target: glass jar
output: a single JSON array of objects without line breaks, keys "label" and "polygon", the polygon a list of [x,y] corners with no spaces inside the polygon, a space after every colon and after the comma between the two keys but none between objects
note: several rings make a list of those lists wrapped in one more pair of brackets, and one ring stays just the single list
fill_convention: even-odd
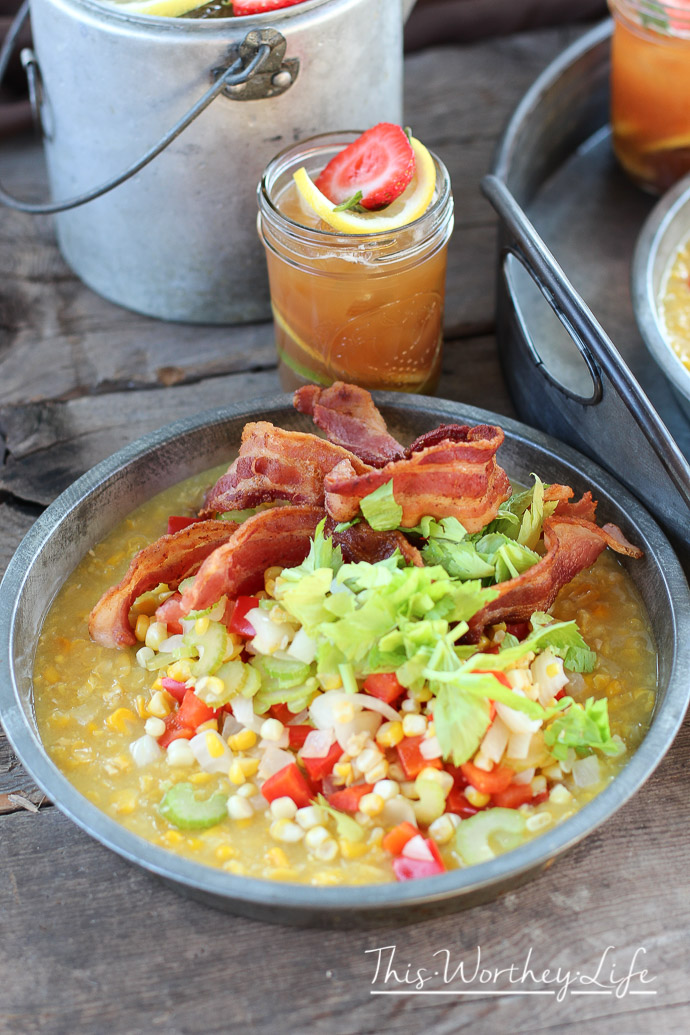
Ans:
[{"label": "glass jar", "polygon": [[690,169],[690,0],[675,0],[667,3],[654,0],[608,0],[614,20],[611,61],[611,117],[614,150],[622,167],[638,185],[653,193],[662,193]]},{"label": "glass jar", "polygon": [[352,382],[367,388],[430,393],[436,389],[440,373],[447,246],[453,224],[453,205],[448,171],[435,156],[436,184],[432,203],[420,217],[400,229],[368,234],[348,234],[331,229],[301,203],[292,176],[303,165],[314,180],[332,157],[360,135],[352,131],[319,135],[285,149],[268,165],[258,189],[259,212],[258,227],[266,251],[281,384],[288,390],[310,382],[327,385],[338,379]]}]

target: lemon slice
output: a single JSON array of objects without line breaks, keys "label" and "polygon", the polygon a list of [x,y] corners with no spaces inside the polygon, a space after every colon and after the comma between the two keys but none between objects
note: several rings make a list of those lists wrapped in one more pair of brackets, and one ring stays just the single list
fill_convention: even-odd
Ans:
[{"label": "lemon slice", "polygon": [[410,142],[415,155],[415,173],[411,182],[402,194],[384,209],[378,212],[357,213],[350,211],[335,211],[336,206],[318,189],[304,167],[295,172],[293,178],[301,197],[322,220],[337,231],[354,234],[366,234],[390,231],[405,226],[420,217],[431,204],[436,182],[436,171],[434,161],[428,150],[413,137]]}]

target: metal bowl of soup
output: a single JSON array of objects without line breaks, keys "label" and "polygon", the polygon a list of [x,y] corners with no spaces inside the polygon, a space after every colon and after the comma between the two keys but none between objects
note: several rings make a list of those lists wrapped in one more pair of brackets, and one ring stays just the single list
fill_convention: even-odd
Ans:
[{"label": "metal bowl of soup", "polygon": [[565,821],[510,852],[474,866],[415,881],[321,887],[241,876],[177,855],[130,832],[81,794],[56,766],[41,741],[35,715],[32,670],[39,633],[56,594],[85,555],[138,506],[169,486],[234,458],[244,423],[259,416],[289,430],[314,430],[309,420],[292,409],[290,396],[267,398],[182,420],[133,443],[92,469],[58,498],[37,521],[16,552],[0,588],[0,657],[7,668],[0,683],[0,714],[9,739],[28,772],[59,809],[99,842],[190,896],[232,912],[267,921],[318,926],[367,926],[414,921],[484,902],[538,875],[552,860],[604,822],[634,794],[658,765],[678,730],[690,696],[690,594],[681,567],[663,532],[643,507],[606,472],[571,449],[512,420],[457,403],[382,393],[376,399],[392,433],[405,442],[443,422],[498,423],[507,434],[498,459],[514,482],[527,485],[534,470],[545,480],[571,485],[578,494],[590,488],[599,502],[598,521],[617,523],[626,536],[645,551],[641,561],[622,560],[646,609],[658,652],[658,691],[649,729],[621,772],[600,794]]},{"label": "metal bowl of soup", "polygon": [[[650,354],[666,376],[685,415],[690,421],[690,283],[687,278],[690,273],[690,176],[686,176],[665,194],[654,208],[645,222],[637,242],[633,258],[631,284],[633,305],[639,329]],[[682,274],[687,266],[689,274]]]}]

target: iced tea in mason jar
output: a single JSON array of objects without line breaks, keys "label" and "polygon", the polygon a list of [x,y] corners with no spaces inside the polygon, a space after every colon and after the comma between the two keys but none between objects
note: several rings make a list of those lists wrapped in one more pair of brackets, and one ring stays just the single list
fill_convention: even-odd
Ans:
[{"label": "iced tea in mason jar", "polygon": [[659,1],[655,0],[608,0],[614,20],[611,61],[611,116],[614,150],[622,167],[638,185],[653,193],[662,193],[690,169],[690,0]]},{"label": "iced tea in mason jar", "polygon": [[266,250],[281,383],[288,390],[310,382],[326,385],[341,379],[369,388],[428,393],[435,391],[440,374],[447,246],[453,223],[453,205],[448,173],[442,162],[424,149],[434,180],[426,208],[404,225],[385,229],[406,204],[414,217],[414,202],[423,189],[419,164],[411,182],[399,199],[377,212],[343,215],[350,225],[359,218],[363,228],[352,232],[329,225],[299,190],[292,174],[304,168],[312,185],[332,159],[360,136],[355,132],[339,132],[311,138],[282,151],[268,166],[259,187],[259,231]]}]

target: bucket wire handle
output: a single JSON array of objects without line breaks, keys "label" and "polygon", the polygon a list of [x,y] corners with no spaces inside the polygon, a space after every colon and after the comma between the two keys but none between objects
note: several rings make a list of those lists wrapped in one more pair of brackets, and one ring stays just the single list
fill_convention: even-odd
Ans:
[{"label": "bucket wire handle", "polygon": [[481,179],[481,189],[503,221],[519,251],[520,258],[547,302],[575,342],[591,370],[601,368],[624,405],[632,416],[684,502],[690,507],[690,466],[615,347],[589,309],[575,291],[564,273],[507,187],[497,176],[490,174]]},{"label": "bucket wire handle", "polygon": [[[229,87],[248,81],[264,64],[272,52],[271,46],[265,42],[261,42],[252,57],[245,66],[242,57],[238,57],[214,82],[195,104],[188,110],[156,144],[126,170],[97,187],[71,198],[58,202],[33,203],[15,197],[7,192],[0,182],[0,203],[12,209],[33,214],[53,214],[75,208],[101,196],[129,179],[147,165],[164,150],[222,93]],[[29,12],[29,0],[24,0],[0,49],[0,82],[2,82],[17,39]]]}]

